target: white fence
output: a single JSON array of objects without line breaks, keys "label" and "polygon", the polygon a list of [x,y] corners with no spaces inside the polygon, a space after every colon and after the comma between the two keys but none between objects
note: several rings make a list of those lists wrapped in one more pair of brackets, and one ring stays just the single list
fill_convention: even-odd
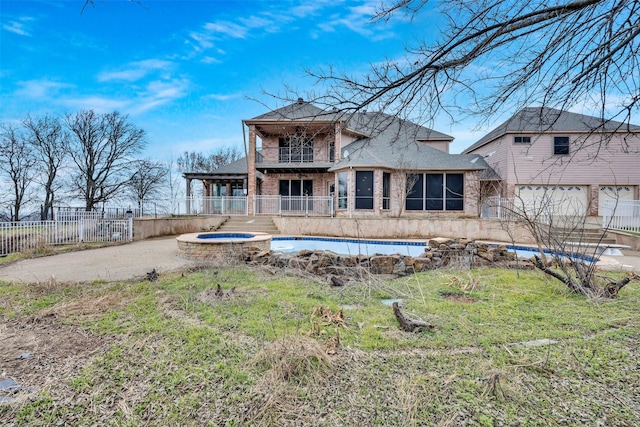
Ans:
[{"label": "white fence", "polygon": [[8,222],[0,222],[0,257],[11,253],[29,251],[56,245],[75,244],[79,243],[131,241],[133,237],[132,219],[122,220],[104,219],[99,217],[94,213],[89,212],[75,217],[52,221]]},{"label": "white fence", "polygon": [[257,215],[300,216],[332,216],[334,212],[333,207],[333,197],[329,196],[254,196],[254,214]]},{"label": "white fence", "polygon": [[636,200],[623,200],[610,199],[604,200],[603,209],[603,228],[618,230],[623,231],[640,232],[640,201]]},{"label": "white fence", "polygon": [[[248,209],[247,196],[199,197],[195,196],[187,198],[170,200],[171,199],[146,201],[135,207],[116,207],[102,206],[90,212],[85,212],[84,208],[76,207],[54,208],[54,218],[64,220],[80,218],[113,219],[117,218],[121,219],[178,215],[212,215],[241,216],[249,214]],[[297,216],[334,216],[333,196],[261,196],[253,196],[254,206],[252,214],[258,215]]]}]

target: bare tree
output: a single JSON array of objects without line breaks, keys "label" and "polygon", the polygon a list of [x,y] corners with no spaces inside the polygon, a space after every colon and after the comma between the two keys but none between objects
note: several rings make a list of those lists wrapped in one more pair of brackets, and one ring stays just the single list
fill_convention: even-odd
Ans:
[{"label": "bare tree", "polygon": [[603,243],[604,234],[600,233],[595,242],[591,240],[587,225],[587,211],[584,206],[573,203],[567,199],[559,199],[550,191],[537,198],[530,200],[517,196],[512,200],[500,204],[503,228],[512,234],[515,227],[524,227],[534,239],[540,254],[534,256],[534,265],[548,275],[559,280],[575,293],[592,298],[611,298],[616,296],[622,288],[637,276],[628,276],[621,279],[614,279],[602,274],[597,268],[597,263],[600,252],[607,245]]},{"label": "bare tree", "polygon": [[[562,109],[577,105],[584,105],[600,113],[601,117],[628,123],[633,111],[637,112],[640,100],[640,63],[639,59],[640,13],[640,0],[561,0],[553,3],[546,0],[484,1],[452,0],[440,4],[440,14],[446,23],[436,41],[408,49],[404,57],[374,64],[369,73],[358,78],[331,69],[309,73],[330,88],[326,95],[315,100],[345,111],[356,111],[369,108],[428,122],[439,112],[447,112],[454,121],[461,113],[480,114],[486,117],[497,111],[534,104]],[[393,0],[381,8],[373,18],[373,22],[386,21],[398,14],[413,18],[426,11],[427,0]],[[617,110],[604,112],[606,108],[615,104]]]},{"label": "bare tree", "polygon": [[21,220],[21,210],[28,201],[28,190],[35,178],[36,174],[36,161],[31,146],[25,142],[24,136],[11,125],[3,125],[0,129],[0,172],[4,174],[11,184],[11,194],[8,198],[10,206],[12,222]]},{"label": "bare tree", "polygon": [[142,159],[135,162],[133,173],[127,185],[131,193],[135,199],[140,208],[144,200],[155,197],[163,190],[165,182],[169,172],[167,167],[164,163],[148,159]]},{"label": "bare tree", "polygon": [[[193,152],[185,151],[176,161],[179,172],[212,172],[216,169],[240,159],[243,155],[237,147],[221,147],[207,154],[200,152]],[[193,194],[193,189],[192,187],[188,193]]]},{"label": "bare tree", "polygon": [[98,114],[91,110],[86,110],[73,114],[68,114],[64,122],[72,135],[65,148],[77,169],[72,175],[72,190],[85,201],[85,207],[87,211],[92,210],[98,203],[106,201],[118,194],[129,181],[134,166],[132,157],[143,149],[146,144],[146,136],[144,130],[138,128],[131,123],[127,115],[122,115],[118,112],[103,114]]},{"label": "bare tree", "polygon": [[178,168],[183,172],[211,172],[220,167],[228,164],[241,158],[243,156],[237,147],[221,147],[207,154],[200,152],[192,152],[186,151],[178,157],[177,162]]},{"label": "bare tree", "polygon": [[67,137],[64,131],[60,120],[52,116],[46,115],[43,118],[34,119],[30,116],[23,120],[23,124],[27,132],[26,137],[29,144],[33,147],[33,151],[42,172],[39,177],[44,188],[45,195],[41,215],[42,221],[50,217],[55,199],[56,192],[61,189],[62,185],[59,181],[59,174],[60,170],[63,166],[66,156],[64,148],[64,142]]}]

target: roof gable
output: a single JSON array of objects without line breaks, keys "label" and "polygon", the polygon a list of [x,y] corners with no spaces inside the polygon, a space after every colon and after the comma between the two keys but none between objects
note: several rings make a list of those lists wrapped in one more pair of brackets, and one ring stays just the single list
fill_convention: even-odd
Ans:
[{"label": "roof gable", "polygon": [[508,133],[522,133],[541,134],[547,132],[587,133],[596,132],[640,132],[640,126],[633,125],[611,120],[605,120],[601,118],[544,107],[529,107],[521,110],[463,151],[463,153],[468,153]]},{"label": "roof gable", "polygon": [[295,120],[309,121],[316,120],[335,120],[335,112],[329,112],[299,98],[297,102],[268,112],[246,121],[246,122],[261,121],[290,121]]}]

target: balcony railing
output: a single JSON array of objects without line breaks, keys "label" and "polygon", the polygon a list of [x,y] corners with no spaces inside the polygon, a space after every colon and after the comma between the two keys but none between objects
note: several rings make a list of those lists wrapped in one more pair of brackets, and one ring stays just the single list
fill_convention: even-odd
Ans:
[{"label": "balcony railing", "polygon": [[288,216],[333,216],[334,211],[333,206],[333,197],[329,196],[254,196],[254,214]]},{"label": "balcony railing", "polygon": [[334,158],[333,148],[325,147],[262,147],[256,154],[256,163],[302,163],[325,162],[333,162]]}]

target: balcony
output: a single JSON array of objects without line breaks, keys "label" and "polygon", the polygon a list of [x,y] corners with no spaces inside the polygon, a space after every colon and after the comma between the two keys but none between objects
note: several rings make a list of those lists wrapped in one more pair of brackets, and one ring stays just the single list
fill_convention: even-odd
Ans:
[{"label": "balcony", "polygon": [[333,166],[334,149],[328,147],[264,147],[256,153],[256,169],[263,171],[283,173],[290,172],[300,172],[317,173],[326,172],[328,168]]}]

